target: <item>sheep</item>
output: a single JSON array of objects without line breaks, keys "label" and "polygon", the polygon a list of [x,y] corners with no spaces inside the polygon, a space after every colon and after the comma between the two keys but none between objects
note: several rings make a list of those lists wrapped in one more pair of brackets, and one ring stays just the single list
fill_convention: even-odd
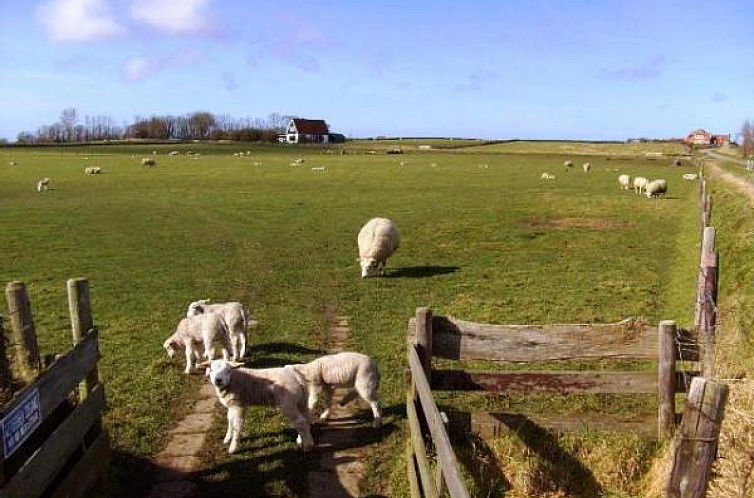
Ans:
[{"label": "sheep", "polygon": [[260,161],[254,161],[253,164],[255,166],[262,166],[262,162]]},{"label": "sheep", "polygon": [[200,355],[198,346],[203,346],[204,355],[207,360],[214,360],[214,342],[218,339],[222,341],[223,355],[226,360],[232,348],[227,324],[220,315],[213,313],[208,313],[184,318],[179,323],[174,333],[164,341],[163,346],[168,356],[172,358],[177,350],[184,348],[186,361],[185,374],[191,374],[194,358],[198,359]]},{"label": "sheep", "polygon": [[589,172],[591,168],[591,164],[588,162],[587,162],[582,165],[582,166],[584,173],[588,173]]},{"label": "sheep", "polygon": [[156,166],[156,162],[155,159],[146,157],[144,158],[142,158],[142,165],[146,167],[149,166]]},{"label": "sheep", "polygon": [[157,155],[157,151],[155,150],[153,150],[152,153],[152,155]]},{"label": "sheep", "polygon": [[224,321],[228,328],[232,351],[232,360],[237,361],[244,358],[246,349],[246,331],[250,323],[248,310],[240,302],[229,302],[209,304],[210,299],[203,299],[189,303],[186,315],[188,317],[200,315],[204,313],[213,313],[219,315]]},{"label": "sheep", "polygon": [[174,150],[169,152],[169,156],[176,156],[180,154],[180,152],[176,150]]},{"label": "sheep", "polygon": [[315,172],[325,172],[326,168],[324,167],[312,167],[311,170]]},{"label": "sheep", "polygon": [[50,178],[43,178],[38,181],[36,186],[36,190],[39,192],[46,191],[49,189],[50,182]]},{"label": "sheep", "polygon": [[658,197],[661,195],[665,195],[667,191],[667,184],[666,180],[662,179],[657,179],[648,182],[645,187],[645,192],[648,198]]},{"label": "sheep", "polygon": [[618,176],[618,181],[620,188],[624,190],[628,190],[630,188],[631,178],[628,174],[622,174]]},{"label": "sheep", "polygon": [[638,194],[642,194],[642,192],[646,186],[646,185],[648,181],[646,178],[637,176],[633,180],[633,188],[635,193]]},{"label": "sheep", "polygon": [[569,171],[572,167],[573,169],[573,163],[571,160],[567,160],[563,163],[565,171]]},{"label": "sheep", "polygon": [[373,359],[366,355],[354,352],[341,352],[320,357],[306,364],[291,365],[305,379],[308,389],[308,409],[311,414],[316,405],[320,394],[324,394],[324,410],[318,419],[325,422],[329,417],[332,397],[334,388],[347,388],[351,391],[343,397],[340,405],[345,405],[358,395],[371,406],[373,417],[373,428],[379,428],[381,424],[381,414],[379,405],[378,394],[380,379],[379,369]]},{"label": "sheep", "polygon": [[99,167],[87,167],[84,169],[84,173],[87,174],[93,175],[94,174],[101,174],[103,168]]},{"label": "sheep", "polygon": [[692,181],[697,179],[698,178],[698,174],[692,173],[686,173],[688,174],[683,174],[682,178],[685,180],[690,180]]},{"label": "sheep", "polygon": [[398,249],[400,242],[399,234],[395,225],[390,219],[377,217],[371,219],[360,229],[357,239],[362,278],[370,276],[377,270],[383,275],[385,274],[385,268],[387,259]]},{"label": "sheep", "polygon": [[437,163],[433,162],[431,164],[430,162],[430,167],[435,168],[438,166]]},{"label": "sheep", "polygon": [[556,178],[555,175],[553,175],[547,172],[543,172],[540,178],[544,180],[552,180]]},{"label": "sheep", "polygon": [[18,163],[14,160],[10,160],[9,163],[10,166],[16,166],[17,164]]},{"label": "sheep", "polygon": [[309,451],[314,445],[310,430],[310,415],[307,406],[308,395],[305,381],[295,369],[288,365],[283,367],[260,369],[239,368],[234,370],[226,360],[212,360],[205,374],[209,379],[221,404],[226,407],[228,424],[224,444],[230,443],[228,450],[231,454],[237,451],[239,438],[243,422],[244,409],[248,406],[277,405],[284,416],[288,418],[298,433],[296,444],[305,451]]}]

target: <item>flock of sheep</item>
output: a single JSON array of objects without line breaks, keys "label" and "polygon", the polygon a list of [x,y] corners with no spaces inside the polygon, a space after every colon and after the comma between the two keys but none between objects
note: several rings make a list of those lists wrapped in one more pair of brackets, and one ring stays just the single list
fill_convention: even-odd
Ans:
[{"label": "flock of sheep", "polygon": [[[345,352],[322,356],[308,363],[263,369],[241,368],[246,349],[246,332],[251,322],[249,310],[240,302],[212,303],[205,299],[190,303],[185,317],[181,319],[174,333],[164,341],[163,347],[170,358],[182,350],[185,355],[185,373],[189,374],[196,368],[205,367],[205,375],[214,388],[219,401],[227,410],[228,423],[224,443],[229,444],[228,453],[236,453],[245,408],[249,406],[276,405],[297,431],[296,444],[305,451],[311,450],[314,444],[310,429],[313,414],[321,396],[324,408],[319,418],[324,423],[329,417],[334,388],[346,388],[350,390],[340,403],[344,404],[359,396],[371,406],[374,428],[381,426],[381,413],[378,393],[380,378],[378,366],[370,356],[355,352]],[[379,273],[384,275],[387,260],[399,246],[400,241],[396,225],[388,218],[373,218],[362,227],[357,238],[362,279]],[[215,359],[217,342],[222,350],[223,359]]]}]

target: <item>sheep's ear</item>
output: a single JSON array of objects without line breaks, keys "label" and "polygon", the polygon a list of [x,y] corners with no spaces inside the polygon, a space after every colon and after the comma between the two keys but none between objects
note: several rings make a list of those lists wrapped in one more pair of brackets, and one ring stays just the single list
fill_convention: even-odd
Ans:
[{"label": "sheep's ear", "polygon": [[241,362],[227,361],[228,365],[233,369],[241,367],[245,364]]}]

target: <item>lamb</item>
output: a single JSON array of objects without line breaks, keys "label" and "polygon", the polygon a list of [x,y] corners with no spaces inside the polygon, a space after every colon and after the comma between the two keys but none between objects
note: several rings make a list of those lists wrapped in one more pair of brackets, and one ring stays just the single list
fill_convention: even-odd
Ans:
[{"label": "lamb", "polygon": [[384,276],[385,272],[386,260],[398,249],[400,242],[399,234],[395,225],[391,219],[377,217],[369,220],[361,229],[358,234],[357,240],[359,252],[359,260],[362,272],[361,273],[362,278],[370,276],[377,270]]},{"label": "lamb", "polygon": [[173,357],[176,351],[183,348],[185,352],[186,364],[185,373],[190,375],[193,365],[194,358],[198,359],[200,355],[199,346],[203,346],[204,356],[209,360],[214,360],[214,344],[217,339],[222,340],[223,356],[226,360],[232,348],[230,341],[228,326],[220,315],[213,313],[207,313],[184,318],[179,323],[174,333],[164,341],[163,346],[169,357]]},{"label": "lamb", "polygon": [[169,152],[169,156],[176,156],[180,154],[180,152],[176,150],[174,150]]},{"label": "lamb", "polygon": [[322,421],[328,420],[330,413],[330,406],[334,388],[347,388],[351,391],[341,400],[341,405],[345,405],[357,395],[370,405],[373,415],[373,428],[379,428],[381,424],[381,414],[379,405],[378,394],[380,379],[379,369],[373,359],[366,355],[354,352],[343,352],[324,356],[305,364],[291,365],[305,379],[308,389],[308,409],[311,413],[316,406],[320,393],[324,394],[324,410],[318,419]]},{"label": "lamb", "polygon": [[646,178],[637,176],[633,180],[633,188],[635,193],[638,194],[642,194],[642,192],[645,188],[648,181]]},{"label": "lamb", "polygon": [[697,179],[698,178],[698,174],[690,173],[686,173],[688,174],[683,174],[682,178],[685,180],[690,180],[692,181]]},{"label": "lamb", "polygon": [[142,165],[145,166],[154,166],[157,164],[156,163],[155,159],[146,157],[144,158],[142,158]]},{"label": "lamb", "polygon": [[565,160],[563,164],[566,171],[569,171],[572,167],[573,169],[573,162],[570,160]]},{"label": "lamb", "polygon": [[620,188],[624,190],[628,190],[630,188],[631,178],[628,174],[622,174],[618,176],[618,181]]},{"label": "lamb", "polygon": [[18,163],[14,160],[10,160],[9,163],[10,166],[16,166],[17,164]]},{"label": "lamb", "polygon": [[311,170],[315,172],[325,172],[326,168],[324,167],[312,167]]},{"label": "lamb", "polygon": [[543,172],[540,178],[544,180],[552,180],[556,178],[555,175],[553,175],[547,172]]},{"label": "lamb", "polygon": [[103,168],[99,167],[86,167],[84,171],[85,174],[91,174],[89,175],[97,174],[101,174]]},{"label": "lamb", "polygon": [[666,180],[662,179],[657,179],[648,182],[645,187],[645,192],[648,198],[658,197],[661,195],[665,195],[667,191],[667,184]]},{"label": "lamb", "polygon": [[44,179],[40,179],[37,183],[36,188],[38,192],[47,191],[49,188],[50,183],[50,179],[48,178],[42,178]]},{"label": "lamb", "polygon": [[221,404],[227,408],[228,428],[223,442],[230,445],[228,450],[231,454],[237,451],[239,438],[243,422],[244,409],[248,406],[277,405],[285,417],[289,419],[298,433],[296,443],[305,451],[309,451],[314,446],[310,430],[310,416],[307,406],[308,395],[305,381],[292,366],[262,369],[234,368],[225,360],[212,360],[206,372]]},{"label": "lamb", "polygon": [[587,162],[582,165],[582,166],[584,173],[588,173],[589,172],[591,168],[591,164],[588,162]]},{"label": "lamb", "polygon": [[232,357],[233,361],[238,361],[244,358],[246,349],[246,331],[249,325],[249,312],[240,302],[230,302],[209,304],[210,299],[202,299],[189,304],[187,311],[187,317],[197,316],[206,313],[213,313],[219,315],[224,321],[228,328],[232,351]]}]

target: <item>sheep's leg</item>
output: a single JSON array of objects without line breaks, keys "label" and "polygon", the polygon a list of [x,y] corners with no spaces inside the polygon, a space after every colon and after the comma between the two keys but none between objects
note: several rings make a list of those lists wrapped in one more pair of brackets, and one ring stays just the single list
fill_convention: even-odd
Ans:
[{"label": "sheep's leg", "polygon": [[241,330],[239,336],[240,350],[239,355],[239,359],[243,359],[245,357],[246,345],[246,334],[244,330]]},{"label": "sheep's leg", "polygon": [[324,411],[322,413],[319,418],[321,421],[325,421],[329,418],[330,414],[330,408],[333,395],[333,388],[329,386],[322,386],[323,400]]},{"label": "sheep's leg", "polygon": [[230,431],[232,426],[232,432],[229,449],[228,448],[229,453],[234,453],[237,451],[238,443],[243,421],[243,408],[238,406],[234,406],[229,408],[228,412],[229,426]]},{"label": "sheep's leg", "polygon": [[311,435],[308,415],[302,412],[295,401],[291,400],[284,400],[280,405],[281,411],[292,423],[298,433],[296,443],[299,446],[305,451],[309,451],[313,446],[313,439]]},{"label": "sheep's leg", "polygon": [[309,412],[310,420],[316,406],[317,402],[320,394],[322,390],[320,385],[309,385],[307,404],[307,408]]},{"label": "sheep's leg", "polygon": [[225,444],[229,444],[232,438],[233,434],[233,423],[232,412],[229,408],[227,414],[227,429],[223,442]]},{"label": "sheep's leg", "polygon": [[377,392],[377,389],[373,386],[365,385],[361,385],[357,382],[355,386],[356,390],[361,398],[369,404],[373,413],[373,422],[372,424],[374,428],[379,428],[381,425],[381,414]]},{"label": "sheep's leg", "polygon": [[192,343],[188,342],[185,347],[184,351],[185,351],[186,364],[185,371],[186,374],[190,374],[192,370],[193,366],[194,347]]},{"label": "sheep's leg", "polygon": [[385,270],[386,264],[386,260],[382,260],[378,262],[379,271],[381,276],[384,276],[386,273],[386,268]]}]

